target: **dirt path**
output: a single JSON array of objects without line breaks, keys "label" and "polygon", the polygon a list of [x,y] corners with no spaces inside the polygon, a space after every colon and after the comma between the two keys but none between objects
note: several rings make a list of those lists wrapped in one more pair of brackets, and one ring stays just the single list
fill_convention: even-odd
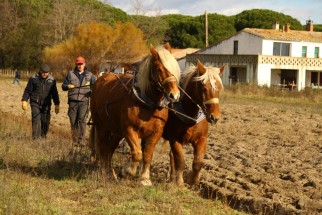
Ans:
[{"label": "dirt path", "polygon": [[[205,163],[205,167],[202,171],[201,187],[203,195],[208,198],[220,198],[232,207],[241,210],[247,211],[252,214],[322,214],[322,115],[312,114],[303,108],[289,108],[272,104],[263,104],[256,102],[248,103],[235,100],[224,99],[221,103],[222,117],[215,126],[211,126],[208,141],[208,145]],[[13,112],[18,115],[30,118],[30,108],[25,113],[21,108],[21,98],[26,82],[22,82],[21,86],[13,85],[11,80],[0,80],[0,111]],[[168,164],[169,159],[166,153],[159,153],[161,149],[155,154],[152,169],[153,177],[163,180],[167,174]],[[61,91],[61,84],[58,85],[61,101],[61,111],[58,115],[52,113],[51,124],[69,128],[67,113],[67,93]],[[185,146],[187,171],[191,169],[192,153],[190,146]]]},{"label": "dirt path", "polygon": [[[208,138],[208,144],[204,170],[202,172],[201,186],[202,194],[207,198],[218,198],[227,203],[233,208],[255,214],[322,214],[322,115],[308,113],[304,108],[298,107],[287,108],[280,105],[268,104],[263,104],[256,102],[249,103],[226,99],[221,103],[222,117],[215,126],[211,126]],[[186,170],[191,170],[192,154],[191,147],[186,146]],[[153,166],[162,173],[166,170],[160,171],[166,163],[157,162]],[[165,157],[157,159],[160,161],[168,159],[166,154]]]}]

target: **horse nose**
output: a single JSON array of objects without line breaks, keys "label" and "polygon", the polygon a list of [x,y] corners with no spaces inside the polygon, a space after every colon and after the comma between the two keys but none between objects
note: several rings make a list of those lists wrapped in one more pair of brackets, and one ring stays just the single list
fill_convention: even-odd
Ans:
[{"label": "horse nose", "polygon": [[179,92],[175,94],[171,92],[169,95],[169,97],[172,102],[178,102],[180,97],[180,90]]},{"label": "horse nose", "polygon": [[210,116],[210,123],[212,124],[216,124],[219,119],[219,117],[215,117],[214,113],[213,115],[212,113]]}]

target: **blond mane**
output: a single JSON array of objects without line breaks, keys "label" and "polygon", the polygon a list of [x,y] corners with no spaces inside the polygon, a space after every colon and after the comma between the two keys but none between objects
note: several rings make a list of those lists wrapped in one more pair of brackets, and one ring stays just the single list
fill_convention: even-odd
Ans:
[{"label": "blond mane", "polygon": [[[146,95],[150,90],[151,92],[151,84],[149,78],[150,78],[151,68],[152,55],[150,54],[144,58],[141,63],[138,74],[138,84],[140,88],[143,95]],[[161,62],[166,69],[173,75],[174,75],[177,80],[178,84],[179,83],[181,71],[177,61],[171,53],[166,49],[162,46],[163,47],[157,47],[156,49],[160,58]]]},{"label": "blond mane", "polygon": [[184,90],[187,86],[190,81],[201,81],[204,85],[209,80],[212,87],[212,89],[216,91],[218,89],[215,83],[218,81],[222,87],[221,88],[222,90],[223,86],[222,81],[220,75],[220,68],[216,67],[209,66],[205,66],[206,70],[205,74],[201,75],[203,76],[195,77],[193,79],[193,77],[198,70],[196,66],[195,65],[191,65],[182,75],[182,79],[181,82]]}]

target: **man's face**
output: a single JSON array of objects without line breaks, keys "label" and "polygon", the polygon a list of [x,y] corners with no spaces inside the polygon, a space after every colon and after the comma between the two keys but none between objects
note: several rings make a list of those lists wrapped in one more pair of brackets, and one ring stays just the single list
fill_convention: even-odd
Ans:
[{"label": "man's face", "polygon": [[41,70],[40,73],[41,77],[45,79],[46,78],[49,76],[49,72],[45,72]]},{"label": "man's face", "polygon": [[83,72],[85,67],[85,63],[77,63],[77,67],[80,72]]}]

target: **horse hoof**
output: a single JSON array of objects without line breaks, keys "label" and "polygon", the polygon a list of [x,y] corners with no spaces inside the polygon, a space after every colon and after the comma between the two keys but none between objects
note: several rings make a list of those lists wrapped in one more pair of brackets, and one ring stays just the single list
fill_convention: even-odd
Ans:
[{"label": "horse hoof", "polygon": [[185,183],[183,182],[178,182],[175,184],[179,187],[185,187]]},{"label": "horse hoof", "polygon": [[191,186],[195,185],[195,184],[199,183],[200,178],[199,174],[197,175],[193,174],[192,170],[191,173],[190,171],[187,177],[187,183]]},{"label": "horse hoof", "polygon": [[112,173],[112,177],[116,182],[118,179],[118,178],[113,168]]},{"label": "horse hoof", "polygon": [[151,180],[147,179],[143,179],[145,180],[141,180],[141,184],[144,186],[152,186],[152,184]]}]

